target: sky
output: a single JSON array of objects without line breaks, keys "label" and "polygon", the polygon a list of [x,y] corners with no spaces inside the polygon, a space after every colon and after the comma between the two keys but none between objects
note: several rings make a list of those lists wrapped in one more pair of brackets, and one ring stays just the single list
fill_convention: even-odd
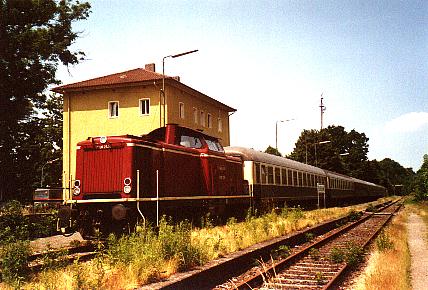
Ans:
[{"label": "sky", "polygon": [[424,154],[428,154],[428,1],[372,1],[326,1],[256,1],[211,1],[115,1],[99,0],[90,2],[93,10],[88,19],[74,24],[74,29],[82,33],[72,48],[85,51],[87,59],[76,66],[58,69],[57,78],[66,84],[141,67],[148,63],[155,63],[157,72],[162,72],[162,57],[198,48],[198,52],[174,59],[165,59],[165,75],[181,76],[181,82],[238,110],[230,117],[231,145],[248,147],[263,151],[270,145],[275,147],[275,128],[278,121],[278,150],[283,154],[289,154],[303,129],[320,129],[320,98],[322,94],[326,108],[323,121],[325,127],[329,125],[343,126],[347,132],[353,129],[369,137],[369,160],[391,158],[405,167],[420,168]]}]

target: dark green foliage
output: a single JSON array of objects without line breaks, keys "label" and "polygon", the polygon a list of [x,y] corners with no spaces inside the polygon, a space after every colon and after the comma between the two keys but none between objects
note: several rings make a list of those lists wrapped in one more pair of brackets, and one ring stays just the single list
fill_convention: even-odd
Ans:
[{"label": "dark green foliage", "polygon": [[[46,162],[61,155],[56,152],[61,145],[60,125],[60,117],[52,106],[60,108],[58,101],[55,97],[46,97],[46,91],[49,85],[59,83],[55,76],[59,64],[70,65],[76,64],[83,59],[84,53],[72,51],[69,47],[78,39],[79,33],[72,31],[72,23],[79,20],[86,19],[89,15],[90,4],[71,1],[41,0],[37,1],[27,0],[0,0],[0,158],[0,168],[7,169],[0,172],[0,200],[21,199],[30,199],[32,190],[36,181],[40,179],[41,174],[36,174]],[[56,183],[60,177],[61,169],[58,176],[52,177],[52,182]],[[40,118],[40,113],[46,114]]]},{"label": "dark green foliage", "polygon": [[291,250],[289,246],[285,245],[282,245],[280,246],[272,252],[272,256],[275,258],[282,257],[280,258],[285,258],[289,256]]},{"label": "dark green foliage", "polygon": [[348,220],[352,222],[353,221],[355,221],[359,219],[362,215],[362,213],[360,212],[354,211],[356,210],[351,210],[348,215]]},{"label": "dark green foliage", "polygon": [[[294,160],[323,168],[329,170],[385,186],[390,194],[406,194],[410,192],[414,171],[410,168],[405,168],[396,162],[387,158],[379,162],[375,160],[368,160],[367,155],[369,146],[368,139],[364,133],[360,133],[354,130],[348,132],[341,126],[330,126],[321,130],[303,130],[299,138],[296,143],[293,151],[288,157]],[[319,144],[323,141],[331,141],[328,143]]]},{"label": "dark green foliage", "polygon": [[305,233],[305,240],[308,242],[312,241],[314,238],[314,234],[312,233]]},{"label": "dark green foliage", "polygon": [[176,225],[170,224],[164,216],[160,222],[158,234],[152,229],[148,227],[136,233],[118,238],[113,235],[109,235],[106,251],[106,255],[112,264],[120,263],[126,265],[132,262],[137,262],[148,267],[155,267],[164,260],[175,259],[179,261],[179,269],[184,270],[196,265],[200,265],[207,260],[203,253],[203,249],[199,249],[193,246],[191,242],[191,224],[186,221],[181,222]]},{"label": "dark green foliage", "polygon": [[278,151],[279,150],[270,146],[268,146],[266,150],[263,152],[273,155],[282,157],[281,156],[283,155]]},{"label": "dark green foliage", "polygon": [[345,257],[345,251],[342,249],[337,247],[333,247],[330,252],[330,260],[335,263],[340,263],[344,261]]},{"label": "dark green foliage", "polygon": [[320,258],[320,253],[319,249],[313,248],[312,247],[309,251],[309,253],[310,257],[314,260],[319,260]]},{"label": "dark green foliage", "polygon": [[18,201],[11,201],[6,203],[0,211],[0,245],[20,240],[28,240],[51,235],[56,232],[56,217],[53,215],[44,216],[35,221],[30,221],[28,216],[23,215],[22,206]]},{"label": "dark green foliage", "polygon": [[346,245],[345,254],[345,259],[348,265],[352,267],[356,266],[357,264],[361,262],[363,258],[364,252],[363,248],[351,242]]},{"label": "dark green foliage", "polygon": [[367,212],[376,212],[377,210],[375,206],[371,203],[367,206],[366,211]]},{"label": "dark green foliage", "polygon": [[414,198],[416,201],[427,200],[428,198],[428,154],[425,154],[423,158],[424,159],[423,163],[421,167],[417,172],[413,185]]},{"label": "dark green foliage", "polygon": [[28,267],[28,263],[29,257],[31,253],[28,241],[16,241],[18,242],[11,243],[4,245],[0,248],[0,266],[3,280],[8,283],[15,286],[17,289],[27,275],[29,270]]},{"label": "dark green foliage", "polygon": [[17,201],[10,201],[4,205],[4,206],[0,211],[0,245],[5,245],[20,240],[25,240],[29,239],[29,230],[28,219],[25,218],[22,212],[22,208],[21,204]]}]

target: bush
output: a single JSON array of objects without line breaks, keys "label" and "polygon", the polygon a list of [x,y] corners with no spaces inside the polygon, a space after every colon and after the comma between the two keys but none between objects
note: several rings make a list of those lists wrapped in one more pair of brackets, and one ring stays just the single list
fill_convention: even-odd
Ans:
[{"label": "bush", "polygon": [[347,264],[352,267],[356,266],[356,265],[362,261],[364,252],[362,247],[359,246],[351,242],[346,245],[345,256]]},{"label": "bush", "polygon": [[17,201],[10,201],[5,204],[1,211],[0,216],[0,245],[5,245],[20,240],[25,240],[29,239],[29,234],[28,223],[22,212],[22,208],[21,204]]},{"label": "bush", "polygon": [[29,269],[28,264],[29,257],[31,253],[28,241],[17,241],[17,242],[8,244],[3,246],[0,250],[0,263],[2,275],[3,280],[8,283],[14,285],[17,289],[28,273]]}]

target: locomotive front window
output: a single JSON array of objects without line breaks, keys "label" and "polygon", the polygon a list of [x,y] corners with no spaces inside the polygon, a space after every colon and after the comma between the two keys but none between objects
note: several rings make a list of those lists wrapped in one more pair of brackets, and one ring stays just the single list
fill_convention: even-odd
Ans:
[{"label": "locomotive front window", "polygon": [[205,139],[206,142],[208,146],[209,150],[223,153],[224,151],[224,150],[220,143],[216,141]]},{"label": "locomotive front window", "polygon": [[194,148],[199,149],[197,148],[202,148],[202,143],[200,139],[196,137],[183,135],[180,138],[180,145],[189,148]]}]

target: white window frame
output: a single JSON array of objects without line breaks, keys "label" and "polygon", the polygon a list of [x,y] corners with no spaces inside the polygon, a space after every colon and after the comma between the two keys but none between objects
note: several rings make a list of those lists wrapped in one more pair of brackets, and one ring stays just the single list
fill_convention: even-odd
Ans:
[{"label": "white window frame", "polygon": [[[119,110],[120,106],[119,105],[119,101],[109,101],[108,104],[108,117],[111,119],[118,118],[119,116]],[[112,115],[112,108],[113,110],[112,104],[117,104],[117,110],[116,115]]]},{"label": "white window frame", "polygon": [[179,118],[181,119],[185,119],[185,109],[184,104],[183,102],[179,102]]},{"label": "white window frame", "polygon": [[[150,98],[141,98],[143,99],[139,99],[139,108],[140,116],[149,116],[150,114]],[[145,103],[145,101],[148,101],[148,108],[144,108],[149,110],[147,111],[149,112],[144,113],[144,114],[142,113],[143,103]]]}]

